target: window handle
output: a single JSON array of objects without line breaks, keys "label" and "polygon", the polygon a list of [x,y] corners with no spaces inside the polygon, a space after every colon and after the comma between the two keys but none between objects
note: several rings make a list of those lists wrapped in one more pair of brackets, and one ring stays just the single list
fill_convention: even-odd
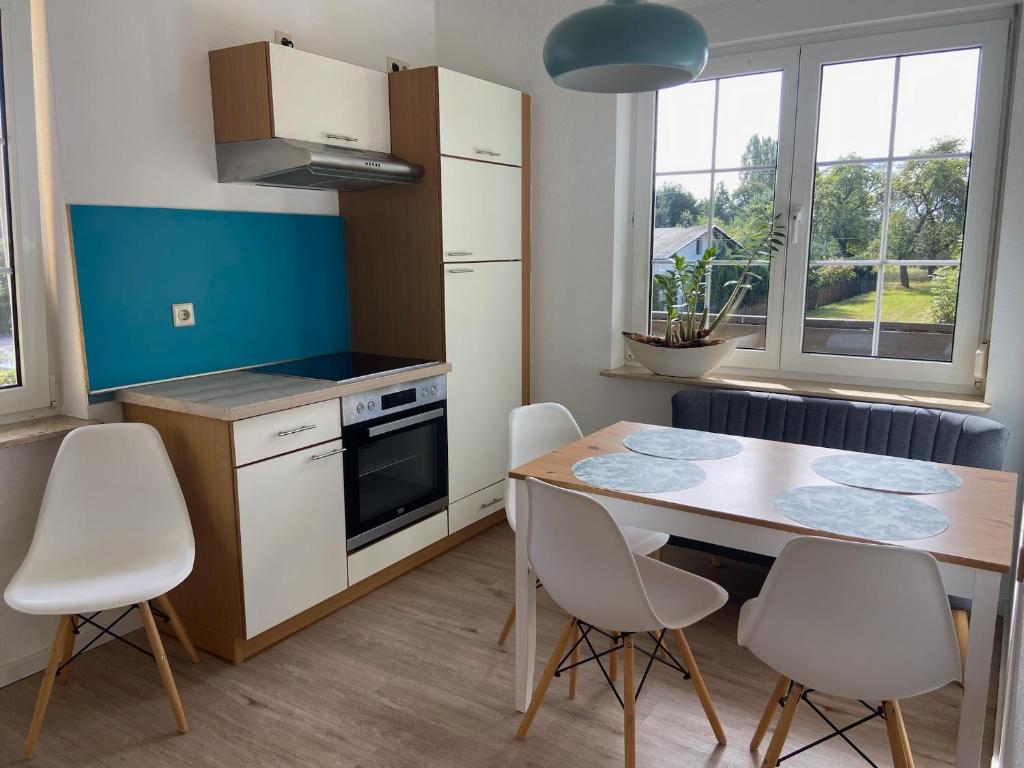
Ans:
[{"label": "window handle", "polygon": [[790,210],[789,244],[796,245],[799,241],[799,235],[805,211],[803,204],[792,204]]}]

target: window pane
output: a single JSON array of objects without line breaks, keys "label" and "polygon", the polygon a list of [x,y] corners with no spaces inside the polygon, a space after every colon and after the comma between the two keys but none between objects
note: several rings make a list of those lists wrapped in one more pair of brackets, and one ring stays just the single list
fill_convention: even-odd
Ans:
[{"label": "window pane", "polygon": [[858,163],[827,166],[816,170],[811,217],[811,233],[810,256],[811,260],[858,259],[873,260],[879,258],[882,216],[887,165],[881,163],[869,164]]},{"label": "window pane", "polygon": [[979,49],[966,49],[901,57],[894,152],[897,157],[924,151],[934,151],[937,145],[942,147],[942,151],[970,151],[972,145],[979,66]]},{"label": "window pane", "polygon": [[13,332],[14,322],[11,295],[11,275],[0,275],[0,388],[18,385],[18,375]]},{"label": "window pane", "polygon": [[[742,302],[720,327],[729,337],[744,337],[739,346],[746,349],[764,349],[768,299],[768,265],[753,265],[751,271],[753,275],[752,288]],[[741,276],[743,265],[716,264],[712,268],[709,284],[710,311],[713,315],[717,315],[734,290],[734,282]]]},{"label": "window pane", "polygon": [[710,245],[708,235],[708,210],[711,182],[711,175],[706,173],[659,177],[655,197],[655,226],[652,235],[652,323],[665,322],[666,301],[653,283],[653,276],[667,272],[672,266],[672,258],[677,255],[689,260],[695,260]]},{"label": "window pane", "polygon": [[747,171],[720,173],[715,175],[714,209],[714,220],[716,225],[722,229],[722,233],[716,233],[716,238],[725,237],[733,250],[741,246],[749,246],[757,243],[764,232],[773,222],[774,216],[775,182],[776,172],[772,171]]},{"label": "window pane", "polygon": [[877,293],[877,268],[868,266],[832,266],[810,267],[806,289],[803,352],[866,356],[871,356]]},{"label": "window pane", "polygon": [[782,72],[770,72],[722,79],[719,86],[718,125],[715,159],[715,168],[729,168],[759,166],[775,166],[776,162],[780,117],[782,82]]},{"label": "window pane", "polygon": [[824,162],[853,158],[877,158],[888,156],[891,129],[895,58],[881,59],[826,65],[822,69],[817,148],[817,161]]},{"label": "window pane", "polygon": [[950,159],[917,159],[894,163],[886,258],[894,260],[958,260],[961,256],[965,221],[969,171],[969,161],[965,158]]},{"label": "window pane", "polygon": [[712,138],[715,104],[715,84],[713,80],[686,84],[669,89],[659,91],[657,103],[657,127],[656,172],[669,172],[710,169],[712,165]]},{"label": "window pane", "polygon": [[956,311],[959,268],[955,266],[937,266],[915,267],[889,266],[885,268],[878,353],[880,357],[949,362],[952,358],[952,343]]}]

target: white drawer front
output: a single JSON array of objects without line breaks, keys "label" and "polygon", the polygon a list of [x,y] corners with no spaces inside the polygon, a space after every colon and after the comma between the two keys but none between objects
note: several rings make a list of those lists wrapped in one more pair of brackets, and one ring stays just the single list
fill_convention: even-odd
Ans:
[{"label": "white drawer front", "polygon": [[328,443],[239,468],[237,472],[238,508],[244,594],[246,637],[252,637],[343,591],[347,586],[343,459],[341,440]]},{"label": "white drawer front", "polygon": [[448,512],[446,510],[365,547],[348,556],[349,584],[354,584],[413,554],[442,539],[448,534]]},{"label": "white drawer front", "polygon": [[518,166],[522,164],[522,95],[519,91],[446,69],[438,69],[440,150],[442,154]]},{"label": "white drawer front", "polygon": [[239,466],[341,437],[341,414],[340,401],[335,399],[237,421],[233,424],[233,434],[236,466]]},{"label": "white drawer front", "polygon": [[499,510],[504,508],[505,482],[503,481],[486,488],[451,504],[449,511],[449,526],[451,534]]},{"label": "white drawer front", "polygon": [[521,168],[478,162],[456,158],[442,157],[441,162],[441,177],[443,258],[445,262],[500,261],[522,260],[522,210]]}]

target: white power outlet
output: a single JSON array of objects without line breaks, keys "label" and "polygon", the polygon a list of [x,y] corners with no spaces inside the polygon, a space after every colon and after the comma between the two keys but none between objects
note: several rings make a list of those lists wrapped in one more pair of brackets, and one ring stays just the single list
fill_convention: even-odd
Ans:
[{"label": "white power outlet", "polygon": [[274,39],[275,43],[289,46],[290,47],[294,47],[294,36],[288,32],[275,30],[274,35]]},{"label": "white power outlet", "polygon": [[174,327],[182,327],[193,326],[196,324],[193,303],[172,304],[172,318]]},{"label": "white power outlet", "polygon": [[403,71],[409,69],[409,64],[405,61],[391,57],[386,57],[386,71],[389,73]]}]

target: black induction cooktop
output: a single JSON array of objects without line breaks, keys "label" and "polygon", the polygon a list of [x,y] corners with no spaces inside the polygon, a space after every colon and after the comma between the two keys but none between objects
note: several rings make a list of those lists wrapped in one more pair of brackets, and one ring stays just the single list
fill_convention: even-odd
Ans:
[{"label": "black induction cooktop", "polygon": [[252,372],[283,375],[340,382],[356,379],[372,377],[391,372],[432,364],[434,361],[390,356],[348,352],[307,358],[252,368]]}]

